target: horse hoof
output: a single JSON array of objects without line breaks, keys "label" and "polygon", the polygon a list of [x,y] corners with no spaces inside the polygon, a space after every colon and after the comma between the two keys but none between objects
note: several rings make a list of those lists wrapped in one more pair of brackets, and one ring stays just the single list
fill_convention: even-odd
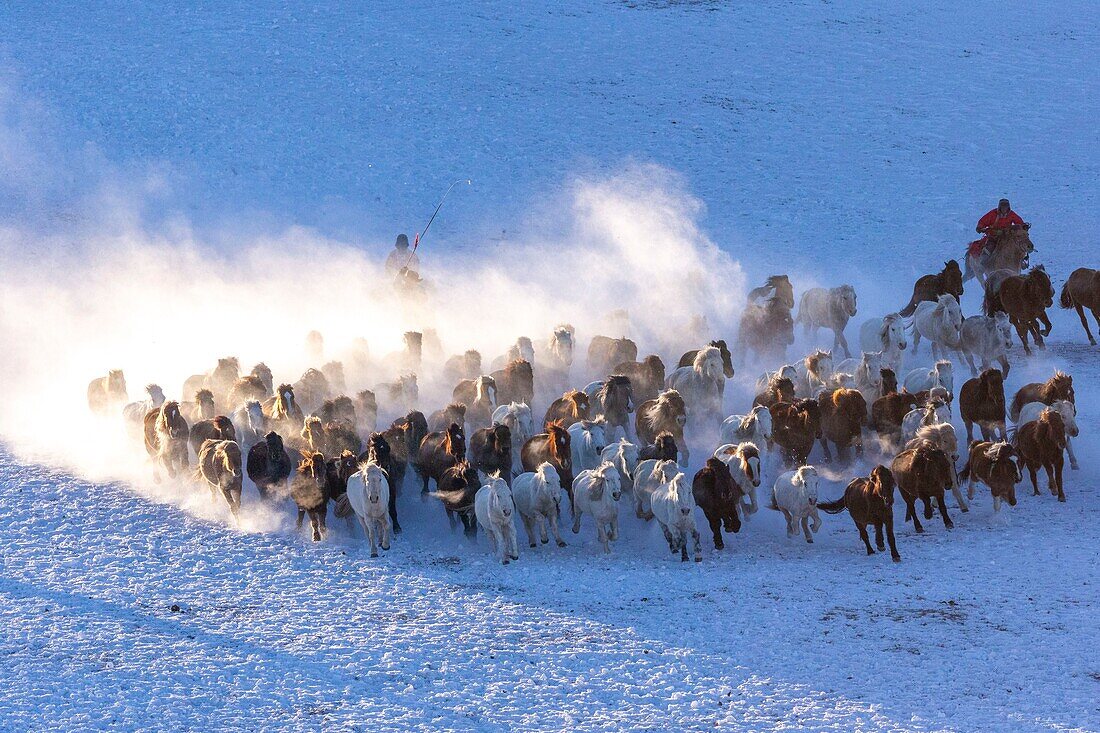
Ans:
[{"label": "horse hoof", "polygon": [[970,507],[966,506],[960,506],[960,509],[962,513],[968,513]]},{"label": "horse hoof", "polygon": [[[546,544],[548,543],[548,539],[546,538],[542,538],[541,541],[542,544]],[[534,547],[535,545],[533,544],[530,546]]]},{"label": "horse hoof", "polygon": [[563,541],[558,541],[557,544],[558,547],[566,547],[567,545],[567,543]]},{"label": "horse hoof", "polygon": [[518,554],[511,556],[512,560],[517,560],[517,562],[519,558]]},{"label": "horse hoof", "polygon": [[1066,497],[1063,495],[1058,497],[1058,501],[1062,503],[1065,503],[1066,501]]},{"label": "horse hoof", "polygon": [[503,565],[508,565],[510,562],[510,560],[506,558],[502,562]]},{"label": "horse hoof", "polygon": [[373,551],[370,556],[372,558],[377,558],[379,555],[377,551]]},{"label": "horse hoof", "polygon": [[696,557],[695,555],[694,561],[697,563],[701,563],[702,559],[702,557],[701,555],[697,555]]},{"label": "horse hoof", "polygon": [[954,528],[953,522],[947,522],[949,523],[945,523],[945,525],[946,529],[950,529],[949,530]]},{"label": "horse hoof", "polygon": [[1079,470],[1079,466],[1075,464],[1071,464],[1070,468],[1075,471],[1078,470]]},{"label": "horse hoof", "polygon": [[812,536],[811,538],[806,538],[807,543],[812,544],[813,542]]},{"label": "horse hoof", "polygon": [[892,555],[892,561],[896,563],[900,563],[901,559],[900,555]]},{"label": "horse hoof", "polygon": [[536,548],[537,546],[535,542],[532,542],[528,544],[530,548]]}]

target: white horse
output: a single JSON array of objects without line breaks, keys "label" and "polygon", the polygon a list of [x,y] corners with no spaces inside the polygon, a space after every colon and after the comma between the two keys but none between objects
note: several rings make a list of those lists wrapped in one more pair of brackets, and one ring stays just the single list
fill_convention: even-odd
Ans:
[{"label": "white horse", "polygon": [[869,408],[877,398],[883,396],[882,378],[883,356],[881,351],[868,352],[864,351],[858,361],[854,359],[846,359],[837,366],[837,373],[852,373],[854,383],[852,388],[857,389],[863,396]]},{"label": "white horse", "polygon": [[731,415],[724,420],[720,428],[719,437],[719,442],[723,444],[738,444],[747,441],[756,445],[760,455],[764,455],[771,444],[772,436],[772,420],[770,411],[766,407],[758,405],[753,408],[748,415]]},{"label": "white horse", "polygon": [[916,431],[912,440],[907,443],[904,449],[915,448],[922,440],[930,443],[945,453],[951,461],[952,469],[952,492],[958,503],[959,508],[964,512],[968,512],[969,508],[963,498],[959,483],[957,468],[959,457],[958,438],[953,426],[948,422],[940,422],[934,424],[921,426]]},{"label": "white horse", "polygon": [[535,471],[523,473],[513,479],[512,493],[515,505],[527,532],[530,547],[536,547],[536,528],[544,545],[548,542],[547,525],[559,548],[567,546],[560,535],[558,524],[562,491],[559,474],[549,462],[542,462]]},{"label": "white horse", "polygon": [[675,370],[667,377],[666,384],[668,388],[677,390],[683,398],[688,412],[689,421],[696,426],[703,426],[716,423],[721,419],[722,393],[725,377],[720,350],[716,347],[708,346],[699,350],[691,367],[682,367]]},{"label": "white horse", "polygon": [[389,551],[392,535],[392,527],[388,511],[390,490],[388,481],[382,468],[377,464],[372,462],[364,465],[348,479],[347,488],[348,501],[358,518],[370,545],[372,558],[378,556],[378,544],[385,550]]},{"label": "white horse", "polygon": [[499,549],[502,564],[506,565],[519,558],[517,536],[514,520],[514,504],[511,492],[506,482],[499,477],[493,476],[488,479],[488,483],[482,486],[475,495],[474,507],[478,524],[485,529],[485,533],[489,538],[491,553],[496,554]]},{"label": "white horse", "polygon": [[649,521],[653,516],[650,498],[654,491],[661,485],[671,480],[679,471],[679,466],[675,460],[666,460],[648,459],[638,463],[633,477],[634,485],[634,507],[636,516]]},{"label": "white horse", "polygon": [[145,416],[150,410],[161,407],[165,401],[165,396],[162,389],[159,385],[150,383],[145,388],[147,399],[129,403],[122,408],[122,413],[128,434],[133,438],[140,440],[144,432],[143,421]]},{"label": "white horse", "polygon": [[780,475],[773,486],[771,508],[782,512],[787,522],[787,536],[791,537],[796,536],[800,522],[807,543],[813,543],[810,523],[812,519],[812,532],[816,534],[822,522],[817,507],[819,477],[814,466],[803,466],[794,471],[788,471]]},{"label": "white horse", "polygon": [[1066,440],[1066,448],[1070,463],[1071,470],[1078,470],[1079,466],[1073,451],[1071,438],[1079,437],[1079,430],[1076,419],[1076,409],[1074,403],[1064,400],[1056,400],[1049,405],[1041,402],[1029,402],[1022,406],[1016,420],[1017,427],[1038,419],[1042,413],[1044,409],[1051,409],[1057,412],[1062,418],[1065,426]]},{"label": "white horse", "polygon": [[633,493],[634,489],[633,477],[639,461],[639,447],[625,438],[622,438],[618,441],[610,444],[605,447],[601,455],[601,463],[610,462],[618,469],[622,482],[622,488]]},{"label": "white horse", "polygon": [[771,384],[772,378],[788,378],[795,386],[799,378],[798,370],[794,364],[788,364],[781,366],[777,371],[765,371],[758,379],[755,386],[757,393],[764,392]]},{"label": "white horse", "polygon": [[578,421],[567,428],[570,438],[570,445],[573,470],[578,471],[596,468],[601,462],[601,456],[607,442],[603,419]]},{"label": "white horse", "polygon": [[604,463],[595,469],[583,471],[574,479],[573,488],[575,507],[575,514],[572,530],[574,534],[579,533],[582,513],[591,514],[596,524],[597,536],[606,554],[611,552],[609,542],[618,539],[618,502],[621,495],[621,482],[618,470],[611,463]]},{"label": "white horse", "polygon": [[517,474],[522,472],[521,453],[522,447],[527,440],[535,434],[532,413],[530,407],[522,402],[512,402],[507,405],[501,405],[494,410],[491,417],[493,424],[501,424],[506,426],[510,429],[513,460],[513,472]]},{"label": "white horse", "polygon": [[980,315],[971,316],[964,319],[962,324],[959,349],[966,361],[973,375],[979,374],[975,362],[977,358],[981,371],[990,368],[994,360],[999,362],[1002,375],[1007,377],[1010,368],[1007,357],[1007,350],[1012,347],[1013,334],[1012,327],[1008,317],[1004,312],[998,311],[991,317]]},{"label": "white horse", "polygon": [[[761,454],[752,442],[743,442],[739,444],[726,444],[718,447],[713,455],[727,465],[735,482],[740,487],[743,497],[738,507],[743,520],[757,512],[759,507],[757,491],[762,479]],[[749,503],[744,503],[746,496]]]},{"label": "white horse", "polygon": [[570,370],[573,362],[575,349],[575,329],[570,324],[560,324],[555,326],[548,340],[540,343],[536,353],[539,361],[538,377],[541,389],[552,394],[557,394],[567,390]]},{"label": "white horse", "polygon": [[678,473],[671,480],[657,488],[651,497],[653,512],[662,529],[670,549],[674,555],[679,550],[683,562],[688,561],[687,538],[692,537],[694,558],[697,563],[702,561],[700,538],[695,519],[695,504],[692,488],[688,486],[683,473]]},{"label": "white horse", "polygon": [[907,344],[904,319],[899,313],[892,313],[880,318],[873,318],[863,323],[860,329],[860,337],[861,351],[880,351],[882,355],[882,362],[884,367],[892,369],[896,373],[901,369]]},{"label": "white horse", "polygon": [[832,329],[834,335],[833,351],[842,348],[846,357],[851,356],[848,344],[844,335],[844,331],[849,321],[857,312],[857,299],[854,287],[850,285],[843,285],[827,290],[823,288],[813,288],[804,292],[800,300],[798,312],[795,322],[804,324],[807,336],[821,327]]},{"label": "white horse", "polygon": [[832,351],[817,350],[807,356],[800,362],[796,366],[798,377],[794,384],[797,394],[803,397],[814,397],[823,390],[828,389],[830,380],[835,371]]},{"label": "white horse", "polygon": [[920,368],[910,371],[904,378],[902,386],[907,391],[913,394],[938,387],[943,387],[952,397],[954,393],[953,363],[948,360],[940,360],[935,363],[931,369]]},{"label": "white horse", "polygon": [[238,443],[245,452],[254,445],[262,441],[268,430],[266,420],[260,403],[255,400],[250,400],[235,410],[231,418]]},{"label": "white horse", "polygon": [[922,336],[931,342],[932,358],[938,359],[949,356],[949,350],[958,350],[963,318],[960,305],[953,295],[943,294],[935,301],[922,301],[917,307],[913,315],[912,326],[914,333],[913,354],[917,351]]},{"label": "white horse", "polygon": [[915,438],[918,431],[921,427],[943,423],[950,423],[951,416],[949,407],[941,400],[930,397],[928,406],[911,409],[902,419],[902,443],[906,444]]}]

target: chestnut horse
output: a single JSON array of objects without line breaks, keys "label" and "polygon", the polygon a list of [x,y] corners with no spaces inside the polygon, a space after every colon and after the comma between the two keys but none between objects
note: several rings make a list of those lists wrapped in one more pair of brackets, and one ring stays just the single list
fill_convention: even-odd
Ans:
[{"label": "chestnut horse", "polygon": [[1100,271],[1094,269],[1082,267],[1073,271],[1067,280],[1061,291],[1059,301],[1062,308],[1067,309],[1074,308],[1077,312],[1090,343],[1095,346],[1097,342],[1092,334],[1084,312],[1085,308],[1091,309],[1099,331],[1100,325]]},{"label": "chestnut horse", "polygon": [[546,424],[551,422],[558,421],[566,428],[577,422],[590,419],[590,397],[582,390],[571,390],[553,402],[546,412],[543,423]]},{"label": "chestnut horse", "polygon": [[466,459],[466,439],[463,427],[456,423],[451,423],[447,430],[428,433],[422,440],[416,453],[415,469],[422,482],[422,493],[427,493],[429,479],[434,479],[437,483],[445,470]]},{"label": "chestnut horse", "polygon": [[1047,475],[1049,489],[1052,495],[1056,495],[1059,502],[1066,502],[1062,478],[1066,445],[1066,433],[1065,424],[1061,415],[1053,409],[1048,408],[1043,411],[1038,419],[1027,423],[1019,427],[1016,434],[1016,446],[1021,464],[1028,469],[1035,496],[1040,494],[1037,484],[1037,470],[1042,467]]},{"label": "chestnut horse", "polygon": [[973,425],[978,424],[983,440],[989,441],[995,437],[1002,441],[1005,437],[1005,419],[1006,412],[1003,375],[998,368],[982,370],[980,375],[965,382],[959,391],[959,409],[967,431],[967,442],[973,442]]},{"label": "chestnut horse", "polygon": [[833,502],[818,503],[818,509],[830,514],[838,514],[847,509],[855,524],[866,547],[867,555],[874,555],[867,530],[867,525],[874,525],[878,550],[883,552],[886,546],[884,542],[883,533],[884,528],[894,563],[902,560],[896,546],[893,524],[893,507],[895,479],[891,471],[884,466],[878,465],[871,472],[868,478],[857,478],[851,481],[840,499]]},{"label": "chestnut horse", "polygon": [[616,365],[610,373],[626,376],[630,381],[634,391],[634,396],[637,401],[642,402],[656,398],[663,387],[666,377],[665,365],[658,355],[648,355],[640,362],[623,362]]},{"label": "chestnut horse", "polygon": [[217,440],[212,438],[202,443],[198,451],[198,477],[204,480],[210,488],[212,501],[216,500],[219,491],[228,505],[235,521],[239,521],[239,512],[241,504],[242,486],[242,459],[239,445],[232,439]]},{"label": "chestnut horse", "polygon": [[181,414],[178,401],[167,401],[159,408],[152,409],[143,417],[144,443],[148,454],[154,463],[154,480],[159,482],[160,478],[156,466],[163,466],[171,479],[188,468],[189,462],[188,446],[189,426]]},{"label": "chestnut horse", "polygon": [[946,262],[940,273],[925,275],[921,277],[915,282],[911,299],[907,305],[899,312],[902,317],[911,317],[921,301],[936,301],[942,294],[952,294],[960,303],[963,292],[963,277],[958,262],[953,259]]},{"label": "chestnut horse", "polygon": [[1009,416],[1015,423],[1019,415],[1021,408],[1029,402],[1041,402],[1047,405],[1051,405],[1058,400],[1065,400],[1075,405],[1075,395],[1072,376],[1060,371],[1056,371],[1053,376],[1044,383],[1027,383],[1017,391],[1009,408]]},{"label": "chestnut horse", "polygon": [[818,402],[813,399],[804,399],[793,402],[779,402],[768,407],[773,421],[773,442],[782,449],[783,456],[788,463],[798,466],[806,465],[814,442],[822,437],[821,420],[821,412]]},{"label": "chestnut horse", "polygon": [[952,528],[953,524],[948,514],[945,499],[945,490],[952,488],[954,484],[955,471],[947,454],[927,441],[920,441],[912,448],[904,450],[894,458],[891,468],[907,507],[905,522],[912,518],[916,533],[923,533],[924,529],[920,522],[915,504],[918,499],[924,503],[925,520],[934,516],[932,501],[936,501],[946,528]]},{"label": "chestnut horse", "polygon": [[854,446],[856,455],[860,457],[863,453],[862,431],[867,422],[867,405],[862,393],[853,389],[838,389],[831,392],[822,392],[817,399],[821,415],[821,436],[820,441],[827,461],[831,460],[828,442],[835,443],[838,460],[846,462],[848,446]]},{"label": "chestnut horse", "polygon": [[[1045,309],[1052,306],[1055,293],[1049,277],[1040,265],[1021,275],[1005,269],[991,273],[986,283],[983,309],[986,316],[993,317],[998,310],[1005,312],[1016,329],[1026,354],[1031,354],[1027,336],[1031,333],[1037,347],[1045,349],[1043,337],[1049,335],[1052,327]],[[1040,323],[1045,327],[1041,331]]]}]

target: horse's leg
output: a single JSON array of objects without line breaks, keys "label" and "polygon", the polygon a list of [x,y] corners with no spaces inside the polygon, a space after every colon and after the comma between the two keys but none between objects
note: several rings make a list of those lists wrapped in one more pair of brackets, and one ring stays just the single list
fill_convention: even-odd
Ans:
[{"label": "horse's leg", "polygon": [[880,551],[885,550],[885,545],[883,535],[883,522],[876,522],[875,526],[876,546]]},{"label": "horse's leg", "polygon": [[555,513],[551,513],[545,521],[549,524],[551,533],[559,547],[565,547],[566,545],[565,541],[561,537],[556,515]]},{"label": "horse's leg", "polygon": [[[547,517],[539,515],[535,515],[532,519],[532,526],[538,530],[539,537],[541,544],[547,544],[549,540],[547,528],[550,523],[550,519]],[[534,533],[532,533],[532,539],[534,539]]]},{"label": "horse's leg", "polygon": [[824,453],[824,459],[827,463],[832,461],[832,457],[827,441],[825,437],[820,437],[819,441]]},{"label": "horse's leg", "polygon": [[797,532],[797,525],[796,521],[790,512],[786,509],[781,509],[782,512],[786,520],[787,526],[787,536],[790,537],[794,536]]},{"label": "horse's leg", "polygon": [[[866,547],[867,555],[871,555],[875,554],[870,542],[866,525],[858,522],[856,524],[860,536]],[[881,530],[875,529],[879,532],[878,537],[881,542]]]},{"label": "horse's leg", "polygon": [[1028,469],[1031,481],[1033,485],[1033,496],[1036,496],[1040,495],[1037,485],[1037,472],[1035,467],[1029,463],[1028,465]]},{"label": "horse's leg", "polygon": [[932,503],[932,496],[926,495],[921,498],[925,507],[924,512],[925,519],[929,519],[933,518],[934,514]]},{"label": "horse's leg", "polygon": [[1038,315],[1038,319],[1043,325],[1045,327],[1043,331],[1043,336],[1049,336],[1052,330],[1052,324],[1045,309],[1042,309]]},{"label": "horse's leg", "polygon": [[[1087,319],[1085,315],[1083,306],[1078,303],[1075,307],[1087,336],[1091,345],[1095,345],[1097,343],[1091,332]],[[1100,328],[1100,320],[1098,320],[1098,328]]]},{"label": "horse's leg", "polygon": [[957,502],[961,512],[966,513],[970,510],[964,498],[958,480],[958,473],[954,466],[952,466],[952,475],[951,490]]},{"label": "horse's leg", "polygon": [[913,344],[912,351],[914,354],[917,353],[918,347],[920,341],[921,335],[919,329],[915,328],[914,329]]},{"label": "horse's leg", "polygon": [[907,510],[907,518],[911,516],[914,526],[915,531],[919,534],[925,532],[920,522],[915,506],[916,499],[915,497],[907,500],[908,507]]},{"label": "horse's leg", "polygon": [[[964,420],[967,436],[967,440],[968,444],[973,442],[973,422],[969,420]],[[985,439],[985,434],[983,430],[983,439]]]},{"label": "horse's leg", "polygon": [[488,538],[491,554],[497,554],[498,548],[496,534],[494,529],[491,525],[485,533]]},{"label": "horse's leg", "polygon": [[[446,514],[451,532],[453,532],[457,525],[457,521],[454,512],[450,509],[445,509]],[[463,522],[465,527],[466,522]]]},{"label": "horse's leg", "polygon": [[702,560],[700,534],[698,530],[693,528],[692,530],[693,552],[695,562],[701,562]]},{"label": "horse's leg", "polygon": [[886,528],[887,540],[891,551],[891,555],[894,562],[900,562],[901,558],[896,547],[895,537],[893,523],[893,514],[891,512],[887,514],[885,524]]},{"label": "horse's leg", "polygon": [[953,523],[948,514],[945,498],[942,492],[937,497],[937,503],[944,522],[945,527],[948,529],[953,529]]},{"label": "horse's leg", "polygon": [[842,348],[846,359],[851,357],[851,355],[848,343],[844,334],[843,328],[834,329],[834,351],[838,346]]},{"label": "horse's leg", "polygon": [[721,533],[721,519],[717,514],[713,514],[706,517],[712,533],[715,550],[719,550],[724,549],[724,542]]},{"label": "horse's leg", "polygon": [[1053,464],[1049,463],[1044,463],[1043,468],[1047,476],[1048,482],[1048,489],[1051,495],[1057,496],[1058,492],[1057,485],[1054,477]]},{"label": "horse's leg", "polygon": [[382,549],[388,551],[391,546],[393,530],[392,529],[392,525],[389,523],[387,515],[382,515],[380,521],[382,528],[382,536],[381,543]]},{"label": "horse's leg", "polygon": [[378,547],[377,526],[375,520],[372,518],[368,525],[367,533],[370,544],[370,557],[374,558],[378,557]]},{"label": "horse's leg", "polygon": [[604,549],[605,553],[610,554],[610,549],[607,531],[602,522],[597,522],[597,537],[599,542]]},{"label": "horse's leg", "polygon": [[394,533],[401,533],[401,527],[397,515],[397,511],[396,496],[397,492],[394,487],[389,493],[388,508],[389,515],[392,525],[392,529]]},{"label": "horse's leg", "polygon": [[1027,325],[1013,318],[1012,323],[1016,329],[1024,349],[1026,355],[1030,355],[1032,353],[1027,339],[1028,330]]},{"label": "horse's leg", "polygon": [[813,543],[813,540],[809,524],[809,516],[807,515],[801,518],[801,526],[807,543]]},{"label": "horse's leg", "polygon": [[617,541],[619,537],[618,518],[617,512],[610,518],[609,525],[608,536],[611,541]]},{"label": "horse's leg", "polygon": [[535,518],[521,514],[521,518],[529,539],[529,547],[534,548],[537,546],[535,529],[534,530]]},{"label": "horse's leg", "polygon": [[575,512],[573,517],[572,532],[575,534],[579,533],[580,529],[580,520],[582,512],[577,511],[579,512]]},{"label": "horse's leg", "polygon": [[[1045,320],[1045,312],[1039,318],[1030,320],[1030,326],[1037,347],[1041,349],[1045,349],[1044,333],[1040,328],[1040,320]],[[1049,328],[1046,332],[1049,333]]]},{"label": "horse's leg", "polygon": [[296,524],[296,530],[300,531],[303,525],[304,515],[305,517],[305,511],[300,508],[298,510]]},{"label": "horse's leg", "polygon": [[1066,500],[1063,488],[1063,477],[1062,477],[1064,462],[1061,455],[1058,455],[1055,461],[1054,466],[1055,476],[1057,487],[1058,500],[1061,502],[1065,502]]},{"label": "horse's leg", "polygon": [[1066,449],[1070,462],[1070,466],[1071,470],[1079,470],[1079,466],[1072,447],[1072,440],[1067,434],[1066,441]]}]

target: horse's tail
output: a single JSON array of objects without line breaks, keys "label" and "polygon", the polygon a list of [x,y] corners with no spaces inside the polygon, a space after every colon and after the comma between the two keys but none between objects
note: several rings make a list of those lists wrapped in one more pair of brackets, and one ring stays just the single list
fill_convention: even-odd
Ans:
[{"label": "horse's tail", "polygon": [[993,317],[997,311],[1001,309],[1000,300],[998,296],[994,294],[992,290],[987,285],[983,298],[983,302],[982,309],[984,314],[988,317]]},{"label": "horse's tail", "polygon": [[969,460],[968,460],[965,466],[959,471],[958,477],[959,481],[968,480],[971,468],[971,464]]},{"label": "horse's tail", "polygon": [[846,510],[846,501],[844,496],[841,496],[838,500],[831,502],[820,502],[817,504],[817,508],[829,514],[839,514]]},{"label": "horse's tail", "polygon": [[1017,447],[1017,438],[1018,426],[1014,426],[1006,430],[1005,441],[1007,442],[1015,448]]},{"label": "horse's tail", "polygon": [[1066,309],[1073,308],[1076,304],[1069,290],[1069,282],[1067,281],[1063,286],[1060,295],[1060,304],[1061,308]]}]

